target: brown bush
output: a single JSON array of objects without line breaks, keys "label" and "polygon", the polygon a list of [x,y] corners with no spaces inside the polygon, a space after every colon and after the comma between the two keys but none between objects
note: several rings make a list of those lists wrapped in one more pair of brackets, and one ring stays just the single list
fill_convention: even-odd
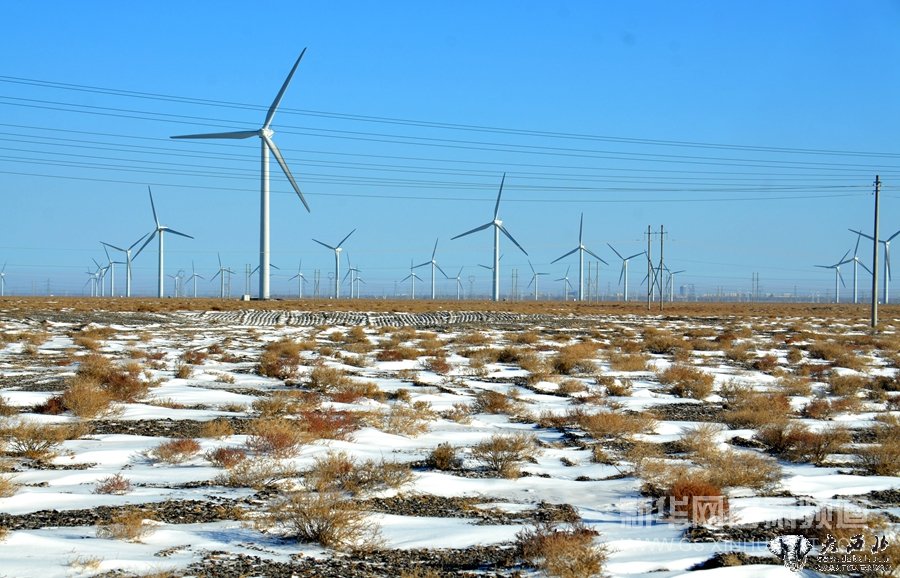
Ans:
[{"label": "brown bush", "polygon": [[45,415],[59,415],[65,412],[66,410],[62,395],[55,395],[48,398],[42,403],[34,407],[34,413]]},{"label": "brown bush", "polygon": [[671,386],[672,393],[679,397],[687,397],[697,399],[704,399],[712,393],[714,376],[688,365],[673,364],[657,375],[660,383]]},{"label": "brown bush", "polygon": [[299,344],[286,338],[275,342],[268,343],[261,354],[257,370],[259,375],[284,380],[292,379],[296,374],[301,362],[300,354],[301,348]]},{"label": "brown bush", "polygon": [[0,429],[0,437],[7,439],[7,453],[32,459],[43,460],[53,457],[61,444],[66,440],[77,436],[81,433],[71,426],[44,424],[32,421],[21,420],[7,424]]},{"label": "brown bush", "polygon": [[876,428],[876,444],[858,450],[858,457],[860,465],[867,471],[875,475],[894,476],[900,475],[900,423],[896,417],[891,416]]},{"label": "brown bush", "polygon": [[167,463],[174,464],[183,463],[198,453],[201,449],[200,445],[196,440],[188,438],[180,438],[163,442],[149,451],[148,455],[153,459]]},{"label": "brown bush", "polygon": [[787,351],[786,358],[789,363],[796,364],[800,362],[803,358],[802,352],[799,348],[793,347]]},{"label": "brown bush", "polygon": [[832,395],[839,396],[854,396],[862,390],[871,387],[872,384],[870,380],[863,376],[847,374],[843,375],[839,374],[832,374],[828,380],[829,390]]},{"label": "brown bush", "polygon": [[98,384],[105,390],[114,401],[127,402],[133,402],[144,396],[154,383],[142,380],[142,369],[140,365],[133,361],[121,366],[111,363],[109,359],[99,354],[90,354],[82,357],[75,376]]},{"label": "brown bush", "polygon": [[739,427],[758,428],[770,424],[784,422],[791,411],[790,401],[784,393],[771,393],[756,391],[750,386],[727,384],[719,391],[726,401],[726,411],[723,417],[724,421],[732,427]]},{"label": "brown bush", "polygon": [[641,433],[648,433],[653,431],[656,426],[656,420],[648,413],[621,413],[609,411],[604,411],[593,413],[588,413],[577,410],[570,413],[572,418],[583,430],[596,439],[613,438],[619,438]]},{"label": "brown bush", "polygon": [[427,462],[430,467],[439,470],[452,470],[458,468],[462,461],[457,457],[455,448],[447,442],[444,442],[435,447],[429,455]]},{"label": "brown bush", "polygon": [[629,379],[622,378],[620,379],[610,379],[603,384],[606,389],[606,393],[608,396],[621,397],[627,397],[632,395],[633,387],[633,382]]},{"label": "brown bush", "polygon": [[344,492],[354,495],[360,495],[390,489],[396,489],[409,482],[413,478],[409,465],[395,462],[368,460],[358,462],[344,452],[331,452],[325,456],[316,459],[312,469],[305,474],[304,483],[307,487],[321,493],[326,492]]},{"label": "brown bush", "polygon": [[333,492],[320,493],[316,492],[292,492],[283,495],[273,501],[267,509],[266,514],[258,520],[257,525],[260,529],[275,530],[284,537],[304,542],[318,543],[324,547],[340,550],[364,550],[374,547],[378,541],[378,530],[369,520],[367,515],[354,500],[349,500]]},{"label": "brown bush", "polygon": [[338,388],[345,386],[351,382],[350,378],[346,374],[342,369],[323,365],[317,365],[310,374],[309,379],[309,387],[314,390],[324,393],[326,393]]},{"label": "brown bush", "polygon": [[767,446],[770,451],[788,460],[798,462],[810,462],[816,465],[822,465],[830,454],[840,452],[851,440],[849,433],[844,428],[832,428],[816,432],[800,424],[791,424],[785,427],[780,424],[766,426],[758,431],[755,437]]},{"label": "brown bush", "polygon": [[508,338],[514,343],[521,345],[530,345],[538,342],[540,338],[540,334],[536,331],[530,329],[529,331],[513,332],[508,334]]},{"label": "brown bush", "polygon": [[781,481],[782,470],[775,460],[749,451],[717,451],[698,455],[697,460],[704,468],[703,479],[709,483],[722,488],[745,487],[760,491],[770,491]]},{"label": "brown bush", "polygon": [[723,494],[721,488],[707,481],[692,479],[679,479],[673,483],[668,492],[671,502],[671,513],[678,518],[686,519],[694,523],[703,524],[713,518],[723,518],[728,512],[728,499]]},{"label": "brown bush", "polygon": [[608,557],[608,551],[604,546],[596,545],[594,542],[599,533],[578,522],[563,529],[551,523],[541,523],[533,527],[526,527],[516,535],[516,546],[522,558],[529,564],[538,568],[550,576],[565,578],[586,578],[600,575],[603,571],[603,566]]},{"label": "brown bush", "polygon": [[506,478],[518,478],[521,472],[519,466],[522,461],[534,459],[540,452],[534,437],[523,433],[507,435],[496,434],[490,438],[477,444],[472,447],[472,457],[486,465],[488,470]]},{"label": "brown bush", "polygon": [[190,378],[193,374],[193,366],[189,364],[185,363],[180,363],[175,366],[174,377],[181,379],[186,379]]},{"label": "brown bush", "polygon": [[775,356],[770,354],[766,354],[756,358],[751,364],[751,366],[754,370],[766,373],[772,372],[778,368],[778,358]]},{"label": "brown bush", "polygon": [[630,354],[622,353],[610,353],[608,359],[611,370],[616,371],[630,372],[637,371],[646,371],[649,359],[647,355],[642,353],[634,353]]},{"label": "brown bush", "polygon": [[78,418],[91,419],[111,413],[113,399],[109,392],[93,379],[77,375],[70,380],[68,386],[61,396],[62,405]]},{"label": "brown bush", "polygon": [[374,382],[361,382],[348,379],[347,382],[337,387],[328,395],[332,400],[339,403],[352,403],[362,398],[372,399],[378,401],[384,401],[386,394]]},{"label": "brown bush", "polygon": [[181,359],[184,363],[192,365],[202,365],[207,358],[209,354],[207,352],[200,350],[187,350],[182,354]]},{"label": "brown bush", "polygon": [[[20,486],[11,476],[0,475],[0,498],[10,497],[16,494]],[[2,531],[0,531],[0,539],[2,539],[3,535]]]},{"label": "brown bush", "polygon": [[200,428],[199,437],[208,438],[221,439],[235,434],[234,429],[228,419],[218,418],[203,423]]},{"label": "brown bush", "polygon": [[391,361],[414,360],[420,356],[420,350],[411,347],[399,346],[382,348],[376,355],[376,359],[379,361]]},{"label": "brown bush", "polygon": [[805,397],[811,395],[812,391],[811,387],[811,383],[808,378],[797,376],[782,376],[778,381],[776,386],[784,395],[791,396],[798,396]]},{"label": "brown bush", "polygon": [[258,418],[250,422],[248,429],[247,448],[262,454],[269,454],[275,457],[289,457],[297,453],[301,445],[310,439],[297,421],[281,418]]},{"label": "brown bush", "polygon": [[475,398],[477,411],[481,413],[496,414],[512,414],[519,409],[520,404],[501,392],[489,390],[482,390],[477,392]]},{"label": "brown bush", "polygon": [[123,495],[131,491],[131,482],[120,473],[115,474],[115,475],[99,480],[95,486],[94,493],[99,494],[106,494]]},{"label": "brown bush", "polygon": [[422,361],[423,368],[439,374],[448,374],[452,368],[445,356],[441,355],[430,357]]},{"label": "brown bush", "polygon": [[267,397],[256,399],[253,403],[253,409],[259,412],[261,417],[273,417],[295,415],[302,412],[318,410],[321,403],[320,395],[313,393],[293,390],[276,391]]},{"label": "brown bush", "polygon": [[679,448],[688,453],[693,454],[705,455],[718,451],[718,445],[716,438],[724,430],[721,425],[713,423],[703,423],[684,430],[679,438],[678,442]]},{"label": "brown bush", "polygon": [[138,542],[154,530],[153,526],[146,524],[145,521],[153,518],[149,513],[134,509],[126,509],[114,515],[113,515],[109,522],[98,524],[96,533],[98,538],[107,539],[115,539],[133,542]]},{"label": "brown bush", "polygon": [[239,448],[222,447],[207,451],[204,456],[212,465],[227,469],[232,468],[248,458],[245,450]]},{"label": "brown bush", "polygon": [[582,342],[577,344],[566,346],[560,349],[555,356],[551,357],[550,364],[551,369],[557,373],[565,375],[569,375],[577,373],[591,373],[596,371],[596,364],[591,360],[596,354],[599,344],[592,342]]},{"label": "brown bush", "polygon": [[660,330],[653,328],[648,328],[643,332],[642,347],[646,352],[657,354],[673,354],[680,349],[684,349],[686,344],[683,339],[666,331]]},{"label": "brown bush", "polygon": [[354,413],[329,408],[309,411],[303,411],[298,414],[299,425],[308,441],[319,439],[346,439],[349,434],[359,428],[359,419]]},{"label": "brown bush", "polygon": [[249,458],[239,460],[214,479],[215,483],[228,487],[247,487],[259,490],[273,487],[278,482],[286,478],[298,476],[297,472],[290,470],[276,460],[265,458]]}]

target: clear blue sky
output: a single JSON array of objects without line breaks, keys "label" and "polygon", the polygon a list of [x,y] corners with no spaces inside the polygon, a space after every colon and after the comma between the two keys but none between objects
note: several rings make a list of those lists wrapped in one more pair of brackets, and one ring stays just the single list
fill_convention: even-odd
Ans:
[{"label": "clear blue sky", "polygon": [[[127,245],[152,228],[146,185],[152,185],[162,222],[197,239],[168,238],[167,273],[195,266],[208,279],[217,269],[216,252],[237,272],[258,261],[258,141],[172,142],[169,135],[257,128],[300,49],[309,47],[273,125],[276,139],[313,209],[308,215],[273,162],[272,234],[273,294],[296,291],[287,281],[302,260],[305,274],[333,269],[333,257],[310,238],[334,243],[356,227],[346,247],[374,294],[390,293],[413,261],[426,261],[438,237],[438,262],[453,276],[462,265],[482,292],[488,289],[491,237],[487,231],[452,242],[449,237],[489,221],[501,173],[508,172],[500,216],[539,270],[560,278],[577,260],[549,263],[576,245],[579,213],[585,214],[585,244],[610,263],[601,273],[601,290],[614,289],[620,267],[607,242],[630,254],[641,250],[647,225],[671,231],[666,247],[667,265],[699,290],[747,290],[754,271],[765,291],[832,291],[834,275],[813,265],[835,263],[855,242],[847,227],[871,228],[872,180],[882,174],[882,232],[900,229],[900,77],[900,2],[764,1],[723,2],[502,1],[492,2],[7,2],[0,44],[0,192],[3,200],[0,263],[7,262],[7,292],[44,291],[48,277],[54,292],[81,292],[91,258],[105,259],[99,240]],[[156,243],[135,261],[135,292],[149,294],[156,285]],[[523,287],[530,277],[527,258],[504,241],[503,283],[506,294],[511,268],[519,269]],[[872,248],[864,243],[859,253],[870,265]],[[640,282],[639,264],[632,271],[632,289]],[[218,285],[201,282],[201,292],[213,293]],[[240,274],[232,281],[235,293],[244,287]],[[545,276],[541,288],[561,290]]]}]

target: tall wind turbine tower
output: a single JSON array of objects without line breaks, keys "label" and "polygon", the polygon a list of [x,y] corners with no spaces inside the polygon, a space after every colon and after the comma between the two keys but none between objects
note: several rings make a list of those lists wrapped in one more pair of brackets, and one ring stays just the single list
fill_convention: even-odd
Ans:
[{"label": "tall wind turbine tower", "polygon": [[501,180],[492,221],[456,236],[451,239],[452,240],[492,227],[494,228],[493,261],[493,272],[492,301],[500,301],[500,235],[501,231],[505,235],[527,256],[528,254],[521,245],[517,242],[503,225],[503,221],[499,219],[499,208],[503,185],[505,181],[505,172]]},{"label": "tall wind turbine tower", "polygon": [[339,300],[340,294],[340,290],[341,278],[339,274],[340,268],[340,255],[342,251],[342,244],[354,233],[356,229],[354,229],[335,246],[329,245],[315,239],[311,239],[315,242],[325,247],[334,251],[335,257],[334,286],[334,298]]},{"label": "tall wind turbine tower", "polygon": [[584,301],[584,283],[583,279],[584,267],[584,254],[587,253],[607,265],[609,264],[583,245],[583,212],[580,219],[578,246],[551,262],[552,264],[576,252],[579,252],[579,265],[578,286],[577,301]]},{"label": "tall wind turbine tower", "polygon": [[270,200],[269,177],[269,152],[273,155],[306,209],[311,210],[288,167],[280,151],[272,139],[274,132],[270,127],[284,94],[306,50],[305,47],[300,54],[269,109],[261,128],[256,130],[216,133],[183,135],[170,137],[174,139],[244,139],[259,136],[261,143],[261,190],[260,213],[260,260],[259,299],[270,299],[270,225],[269,210]]},{"label": "tall wind turbine tower", "polygon": [[622,283],[624,278],[623,295],[623,299],[626,303],[628,300],[628,264],[630,260],[641,255],[645,254],[645,250],[628,257],[623,257],[611,244],[607,243],[610,248],[622,261],[622,267],[620,273],[619,283]]},{"label": "tall wind turbine tower", "polygon": [[124,253],[126,258],[125,264],[126,264],[126,290],[125,297],[131,297],[132,271],[132,259],[133,261],[132,251],[139,243],[145,239],[146,233],[126,249],[118,247],[106,242],[100,242],[105,246]]},{"label": "tall wind turbine tower", "polygon": [[435,273],[435,269],[439,270],[445,277],[447,276],[437,263],[435,259],[438,242],[438,239],[436,239],[431,259],[428,261],[415,266],[414,268],[422,267],[427,265],[431,265],[431,299],[436,300],[435,280],[436,278]]},{"label": "tall wind turbine tower", "polygon": [[[891,278],[890,257],[890,252],[889,252],[891,241],[899,235],[900,235],[900,230],[899,230],[886,239],[883,240],[879,239],[878,242],[884,245],[884,278],[883,282],[884,294],[884,304],[889,304],[889,286]],[[872,236],[856,230],[850,229],[853,232],[870,240],[874,240]]]},{"label": "tall wind turbine tower", "polygon": [[148,192],[150,197],[151,207],[155,224],[155,229],[149,233],[147,238],[135,254],[135,258],[152,240],[154,236],[158,236],[158,298],[164,298],[164,281],[165,277],[164,270],[164,234],[168,232],[188,238],[193,239],[192,236],[179,232],[166,226],[162,226],[158,219],[150,187],[148,185]]}]

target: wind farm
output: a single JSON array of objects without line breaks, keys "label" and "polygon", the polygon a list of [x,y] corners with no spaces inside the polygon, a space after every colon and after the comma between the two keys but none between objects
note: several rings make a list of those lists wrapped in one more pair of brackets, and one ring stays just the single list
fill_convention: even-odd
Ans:
[{"label": "wind farm", "polygon": [[290,3],[277,0],[270,5],[130,4],[114,11],[92,3],[9,4],[0,75],[0,185],[5,203],[0,228],[0,575],[21,577],[368,576],[381,578],[518,577],[536,578],[890,576],[900,568],[896,495],[900,487],[900,289],[892,281],[890,249],[900,235],[897,102],[895,7],[877,1],[860,11],[833,4],[741,0],[715,7],[662,2],[466,4]]}]

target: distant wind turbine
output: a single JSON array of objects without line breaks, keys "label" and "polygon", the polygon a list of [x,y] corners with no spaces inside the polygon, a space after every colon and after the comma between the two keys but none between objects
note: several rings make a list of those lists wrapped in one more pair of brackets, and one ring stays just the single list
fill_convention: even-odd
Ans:
[{"label": "distant wind turbine", "polygon": [[410,274],[404,278],[400,281],[401,283],[409,279],[411,280],[411,299],[415,300],[415,284],[416,280],[422,281],[415,273],[414,270],[413,262],[411,259],[410,264]]},{"label": "distant wind turbine", "polygon": [[298,299],[303,299],[303,284],[307,282],[303,273],[302,272],[302,259],[298,266],[298,273],[294,276],[288,280],[298,279]]},{"label": "distant wind turbine", "polygon": [[234,274],[232,270],[222,265],[220,254],[217,254],[219,266],[217,273],[212,277],[211,276],[210,282],[212,282],[216,277],[220,277],[220,299],[223,299],[225,296],[225,274],[229,275],[229,288],[230,286],[230,274]]},{"label": "distant wind turbine", "polygon": [[192,262],[192,274],[187,280],[188,282],[193,281],[193,297],[196,298],[197,296],[197,279],[203,279],[205,278],[197,274],[195,268],[193,260]]},{"label": "distant wind turbine", "polygon": [[816,265],[816,267],[828,269],[834,269],[835,273],[835,303],[840,303],[840,285],[845,285],[840,270],[840,266],[849,262],[846,258],[850,251],[848,250],[838,262],[832,265]]},{"label": "distant wind turbine", "polygon": [[422,267],[427,265],[431,265],[431,299],[435,300],[436,296],[435,287],[435,269],[439,270],[446,278],[446,273],[440,268],[435,259],[436,251],[438,243],[438,239],[436,239],[431,259],[430,260],[415,266],[414,268]]},{"label": "distant wind turbine", "polygon": [[260,220],[261,224],[260,241],[260,270],[259,299],[270,299],[270,226],[269,207],[270,201],[269,178],[269,151],[273,155],[306,209],[311,210],[288,167],[280,151],[272,139],[274,132],[270,127],[285,92],[306,50],[305,47],[300,54],[269,109],[261,128],[256,130],[174,136],[173,139],[244,139],[258,136],[261,141],[261,203]]},{"label": "distant wind turbine", "polygon": [[853,257],[849,260],[853,262],[853,303],[858,304],[858,267],[860,266],[871,275],[874,273],[858,258],[858,250],[862,235],[858,233],[857,236],[857,240],[854,249]]},{"label": "distant wind turbine", "polygon": [[123,252],[126,258],[125,265],[126,263],[126,297],[131,297],[132,273],[132,259],[133,261],[132,251],[140,242],[144,240],[147,235],[145,234],[126,249],[118,247],[109,243],[100,241],[104,246]]},{"label": "distant wind turbine", "polygon": [[611,244],[607,243],[610,248],[622,261],[622,266],[620,273],[619,283],[622,283],[624,278],[623,299],[626,303],[628,300],[628,262],[632,259],[646,253],[644,250],[628,257],[623,257]]},{"label": "distant wind turbine", "polygon": [[[884,304],[889,304],[889,286],[891,278],[890,251],[889,253],[891,241],[900,234],[900,230],[899,230],[883,241],[880,238],[878,242],[884,245],[884,270],[885,272],[883,284],[884,294]],[[853,229],[849,230],[870,240],[874,240],[872,236]]]},{"label": "distant wind turbine", "polygon": [[150,187],[148,185],[148,192],[150,197],[151,207],[155,224],[155,229],[149,233],[145,241],[138,250],[135,255],[135,259],[141,252],[152,240],[154,236],[158,236],[158,298],[164,298],[164,281],[165,277],[164,270],[164,234],[167,232],[187,238],[193,239],[192,236],[179,232],[166,226],[162,226],[158,219]]},{"label": "distant wind turbine", "polygon": [[456,281],[457,289],[457,301],[461,300],[462,287],[461,276],[464,267],[461,267],[456,277],[451,278],[445,274],[445,276],[448,280],[452,279]]},{"label": "distant wind turbine", "polygon": [[503,225],[503,221],[499,219],[499,208],[503,185],[505,181],[505,174],[504,172],[501,182],[496,202],[492,221],[463,233],[456,236],[451,239],[452,240],[492,227],[494,228],[493,261],[492,301],[500,301],[500,234],[501,232],[505,235],[527,256],[527,252],[522,247],[512,236]]},{"label": "distant wind turbine", "polygon": [[356,229],[354,229],[339,242],[336,246],[332,246],[315,239],[311,239],[315,242],[325,247],[334,251],[335,257],[334,286],[334,298],[339,300],[340,294],[340,289],[341,279],[339,274],[340,268],[340,255],[343,243],[354,233]]},{"label": "distant wind turbine", "polygon": [[561,278],[554,280],[557,281],[564,281],[564,301],[568,301],[569,290],[572,286],[569,280],[568,275],[570,270],[570,266],[568,266],[565,275]]},{"label": "distant wind turbine", "polygon": [[578,288],[577,301],[584,301],[584,296],[583,292],[584,288],[583,276],[584,270],[584,253],[587,253],[607,265],[608,263],[586,247],[583,242],[583,212],[580,219],[578,244],[575,248],[554,260],[551,264],[555,263],[568,256],[578,251],[579,257],[579,263]]},{"label": "distant wind turbine", "polygon": [[543,275],[548,275],[544,272],[537,272],[529,260],[528,262],[533,274],[532,278],[528,285],[530,287],[533,282],[534,286],[534,298],[537,302],[539,293],[538,288],[538,283],[539,277]]},{"label": "distant wind turbine", "polygon": [[5,276],[6,276],[5,269],[7,264],[5,261],[3,265],[0,269],[0,297],[5,296],[5,287],[6,283]]}]

